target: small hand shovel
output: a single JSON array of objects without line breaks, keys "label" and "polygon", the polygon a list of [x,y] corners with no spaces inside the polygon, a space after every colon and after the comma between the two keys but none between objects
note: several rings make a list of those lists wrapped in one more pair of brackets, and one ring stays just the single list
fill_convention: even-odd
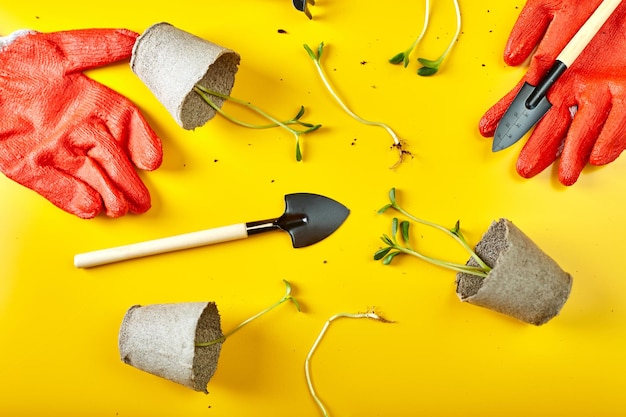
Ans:
[{"label": "small hand shovel", "polygon": [[492,146],[492,152],[500,151],[512,145],[522,138],[547,112],[552,106],[546,96],[549,89],[565,71],[572,64],[603,25],[622,0],[604,0],[574,36],[557,57],[555,62],[541,81],[535,87],[528,83],[523,85],[512,103],[503,116],[496,129]]},{"label": "small hand shovel", "polygon": [[304,12],[306,16],[310,19],[312,19],[312,15],[308,8],[308,4],[313,5],[315,4],[315,0],[292,0],[292,3],[295,8],[300,11]]},{"label": "small hand shovel", "polygon": [[246,238],[252,235],[277,229],[287,231],[291,236],[293,247],[298,248],[308,246],[318,242],[329,236],[342,224],[349,214],[349,210],[344,206],[336,201],[320,195],[307,193],[286,194],[285,198],[286,210],[279,218],[237,224],[199,231],[143,242],[85,253],[74,255],[74,265],[79,268],[86,268],[126,260],[217,243]]}]

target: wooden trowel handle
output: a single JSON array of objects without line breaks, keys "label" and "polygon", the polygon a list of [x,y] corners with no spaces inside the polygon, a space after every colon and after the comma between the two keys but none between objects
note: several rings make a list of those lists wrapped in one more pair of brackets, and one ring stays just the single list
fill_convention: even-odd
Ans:
[{"label": "wooden trowel handle", "polygon": [[568,67],[570,66],[600,29],[622,0],[604,0],[597,8],[594,12],[561,52],[557,58],[560,61]]},{"label": "wooden trowel handle", "polygon": [[531,92],[525,102],[526,108],[530,110],[534,109],[544,100],[548,91],[559,78],[574,62],[608,19],[622,0],[604,0],[596,9],[565,47],[557,57],[553,65]]},{"label": "wooden trowel handle", "polygon": [[94,251],[75,255],[74,260],[74,265],[78,268],[85,268],[163,253],[213,244],[223,242],[240,239],[248,237],[248,231],[245,223],[237,224],[194,232],[148,241],[117,247]]}]

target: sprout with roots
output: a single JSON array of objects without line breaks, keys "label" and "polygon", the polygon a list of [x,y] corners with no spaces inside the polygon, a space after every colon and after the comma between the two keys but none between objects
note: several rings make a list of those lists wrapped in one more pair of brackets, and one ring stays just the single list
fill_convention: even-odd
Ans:
[{"label": "sprout with roots", "polygon": [[361,319],[369,319],[385,323],[394,323],[391,321],[386,319],[374,311],[374,308],[362,313],[343,313],[335,314],[326,321],[308,354],[305,361],[305,375],[308,387],[311,395],[318,406],[324,417],[328,417],[329,413],[317,394],[312,381],[310,366],[311,359],[329,327],[332,322],[340,318]]},{"label": "sprout with roots", "polygon": [[410,155],[410,152],[403,149],[403,142],[398,136],[393,129],[386,124],[381,122],[366,120],[356,114],[348,107],[332,87],[324,69],[321,63],[321,59],[324,46],[323,42],[318,45],[317,51],[315,52],[306,44],[303,46],[314,63],[318,73],[322,81],[330,94],[345,112],[354,119],[362,124],[381,127],[386,130],[391,137],[393,141],[392,147],[396,149],[399,157],[397,161],[392,167],[393,169],[401,164],[405,156]]}]

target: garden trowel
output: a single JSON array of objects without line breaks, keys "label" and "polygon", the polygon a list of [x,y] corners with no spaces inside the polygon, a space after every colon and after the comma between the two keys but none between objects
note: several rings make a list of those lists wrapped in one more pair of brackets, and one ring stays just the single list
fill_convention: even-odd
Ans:
[{"label": "garden trowel", "polygon": [[308,4],[313,5],[315,4],[315,0],[292,0],[292,3],[295,8],[300,11],[304,12],[306,16],[310,19],[312,19],[312,15],[308,8]]},{"label": "garden trowel", "polygon": [[240,239],[268,231],[281,230],[288,232],[291,237],[293,247],[298,248],[308,246],[323,240],[331,234],[342,224],[349,214],[349,210],[343,205],[329,198],[316,194],[304,193],[285,194],[285,211],[279,218],[230,225],[153,240],[79,254],[74,256],[74,265],[79,268],[86,268],[126,260],[168,252],[191,248]]},{"label": "garden trowel", "polygon": [[548,100],[546,95],[549,89],[576,59],[603,25],[622,0],[604,0],[574,36],[557,57],[555,62],[547,73],[535,87],[526,82],[522,87],[500,121],[496,129],[492,146],[492,152],[500,151],[512,145],[522,138],[547,112],[553,106]]}]

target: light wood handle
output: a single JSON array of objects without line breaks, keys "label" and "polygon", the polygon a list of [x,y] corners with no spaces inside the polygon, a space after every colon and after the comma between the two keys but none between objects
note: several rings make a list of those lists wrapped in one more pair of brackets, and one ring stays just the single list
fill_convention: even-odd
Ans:
[{"label": "light wood handle", "polygon": [[561,52],[557,58],[557,60],[562,62],[568,67],[573,63],[591,40],[597,33],[622,0],[604,0],[597,8],[594,12]]},{"label": "light wood handle", "polygon": [[148,241],[117,247],[94,251],[75,255],[74,260],[74,265],[78,268],[86,268],[101,265],[168,252],[197,247],[223,242],[240,239],[248,237],[247,227],[245,223],[233,225],[184,234]]}]

